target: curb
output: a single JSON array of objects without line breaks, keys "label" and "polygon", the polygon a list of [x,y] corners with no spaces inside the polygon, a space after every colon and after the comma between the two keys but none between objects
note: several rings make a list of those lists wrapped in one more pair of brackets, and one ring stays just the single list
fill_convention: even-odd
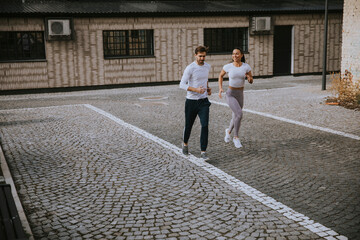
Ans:
[{"label": "curb", "polygon": [[23,227],[25,232],[28,237],[29,240],[34,240],[34,238],[28,221],[23,208],[19,197],[17,193],[16,188],[6,161],[1,146],[0,147],[0,161],[2,170],[4,177],[6,183],[11,185],[12,190],[11,190],[14,201]]}]

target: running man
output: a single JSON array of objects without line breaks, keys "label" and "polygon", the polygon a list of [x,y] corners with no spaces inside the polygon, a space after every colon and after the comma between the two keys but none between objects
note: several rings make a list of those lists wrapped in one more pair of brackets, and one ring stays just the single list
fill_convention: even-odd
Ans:
[{"label": "running man", "polygon": [[187,94],[185,104],[185,126],[183,136],[183,144],[182,148],[183,154],[187,155],[189,154],[188,147],[188,141],[190,137],[192,127],[197,115],[199,116],[201,127],[200,145],[201,151],[201,157],[204,161],[209,159],[206,153],[208,142],[208,130],[210,103],[207,97],[211,95],[211,89],[208,85],[208,77],[211,66],[204,61],[208,50],[205,46],[198,46],[195,50],[195,61],[186,67],[180,83],[180,88],[186,90]]}]

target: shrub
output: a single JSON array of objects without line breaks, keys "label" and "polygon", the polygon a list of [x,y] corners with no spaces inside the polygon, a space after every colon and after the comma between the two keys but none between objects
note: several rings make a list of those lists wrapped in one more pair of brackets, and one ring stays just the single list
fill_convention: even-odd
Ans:
[{"label": "shrub", "polygon": [[352,109],[359,109],[360,111],[360,81],[353,81],[353,75],[347,70],[345,70],[345,74],[333,74],[331,78],[332,80],[330,88],[331,89],[335,96],[331,98],[327,99],[327,102],[334,102],[341,106]]}]

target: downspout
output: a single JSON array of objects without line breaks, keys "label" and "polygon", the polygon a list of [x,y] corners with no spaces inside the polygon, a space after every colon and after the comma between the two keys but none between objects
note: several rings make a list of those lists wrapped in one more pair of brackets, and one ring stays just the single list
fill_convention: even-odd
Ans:
[{"label": "downspout", "polygon": [[327,56],[327,39],[328,21],[328,0],[325,0],[325,15],[324,32],[324,41],[323,58],[323,65],[322,82],[322,90],[326,90],[326,74]]}]

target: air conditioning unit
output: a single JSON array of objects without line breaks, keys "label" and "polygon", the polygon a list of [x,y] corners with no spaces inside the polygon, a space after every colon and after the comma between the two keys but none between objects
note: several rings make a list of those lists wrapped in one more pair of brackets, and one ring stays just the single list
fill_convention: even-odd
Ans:
[{"label": "air conditioning unit", "polygon": [[270,31],[271,29],[271,18],[269,17],[255,17],[255,26],[254,30],[257,31]]},{"label": "air conditioning unit", "polygon": [[72,19],[70,18],[65,18],[63,19],[46,19],[46,23],[47,37],[48,40],[67,40],[72,39],[73,32],[72,27]]},{"label": "air conditioning unit", "polygon": [[256,16],[250,18],[250,34],[271,34],[273,29],[272,25],[271,18],[270,16]]}]

